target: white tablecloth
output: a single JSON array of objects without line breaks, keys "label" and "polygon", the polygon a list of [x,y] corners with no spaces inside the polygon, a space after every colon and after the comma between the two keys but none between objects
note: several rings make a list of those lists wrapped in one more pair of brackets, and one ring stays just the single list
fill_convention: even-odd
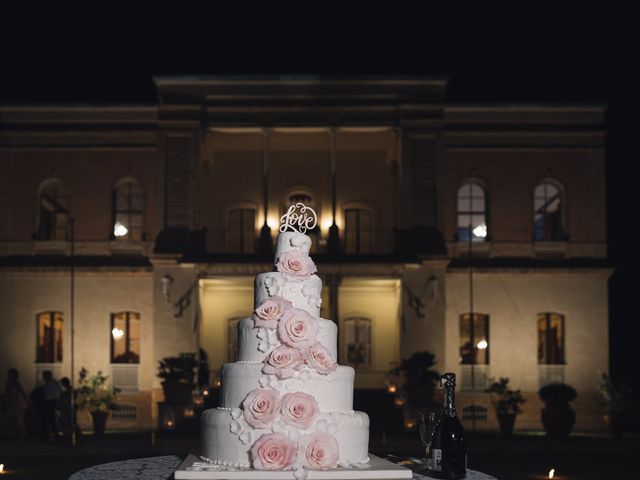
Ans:
[{"label": "white tablecloth", "polygon": [[[169,456],[150,457],[107,463],[84,469],[72,475],[68,480],[165,480],[173,478],[173,473],[184,458],[170,454]],[[479,472],[468,470],[466,480],[496,480],[495,478]],[[414,473],[414,480],[428,480],[428,478]]]}]

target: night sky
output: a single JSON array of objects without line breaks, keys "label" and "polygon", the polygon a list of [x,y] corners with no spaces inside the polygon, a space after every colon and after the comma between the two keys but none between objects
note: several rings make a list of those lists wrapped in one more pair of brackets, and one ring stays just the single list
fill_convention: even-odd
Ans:
[{"label": "night sky", "polygon": [[52,6],[28,6],[19,11],[0,7],[0,104],[23,103],[157,103],[152,75],[166,74],[444,74],[450,77],[447,102],[547,102],[608,103],[607,117],[609,253],[616,270],[610,286],[611,363],[613,376],[633,383],[636,399],[640,390],[637,353],[640,336],[640,282],[635,281],[640,259],[636,236],[639,217],[634,168],[639,159],[637,117],[639,77],[632,71],[638,62],[636,18],[627,7],[563,2],[514,2],[510,4],[442,2],[417,8],[409,3],[387,2],[385,7],[362,3],[360,8],[327,2],[299,2],[289,5],[279,2],[258,2],[255,6],[202,8],[205,3],[168,8],[158,2],[146,10],[126,8],[95,8],[93,1],[69,9],[57,3]]}]

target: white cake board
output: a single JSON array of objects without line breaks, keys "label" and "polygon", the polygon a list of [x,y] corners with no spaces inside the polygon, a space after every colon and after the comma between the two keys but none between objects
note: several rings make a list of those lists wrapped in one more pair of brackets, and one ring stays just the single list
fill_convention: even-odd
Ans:
[{"label": "white cake board", "polygon": [[[396,480],[413,478],[413,472],[409,469],[370,454],[370,462],[359,467],[347,468],[338,468],[324,471],[314,470],[308,470],[306,479],[311,480],[322,480],[327,479],[336,480],[340,479],[348,480],[383,479]],[[190,454],[177,469],[174,474],[175,480],[195,480],[202,479],[209,480],[216,479],[239,480],[291,480],[295,479],[293,471],[259,471],[251,469],[235,469],[212,465],[205,470],[191,469],[194,462],[202,462],[199,458]]]}]

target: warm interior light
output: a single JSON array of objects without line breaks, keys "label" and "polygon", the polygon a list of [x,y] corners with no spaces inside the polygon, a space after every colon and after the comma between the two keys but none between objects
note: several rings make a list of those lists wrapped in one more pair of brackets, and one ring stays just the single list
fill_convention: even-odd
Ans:
[{"label": "warm interior light", "polygon": [[121,237],[127,235],[128,231],[127,227],[119,222],[116,222],[114,226],[114,236],[117,237]]},{"label": "warm interior light", "polygon": [[488,343],[487,341],[483,339],[477,343],[477,348],[482,350],[487,348],[488,347]]},{"label": "warm interior light", "polygon": [[405,422],[405,428],[409,429],[413,429],[415,426],[415,421],[412,419],[407,419]]},{"label": "warm interior light", "polygon": [[485,238],[487,235],[487,227],[485,224],[481,224],[477,226],[472,230],[473,235],[480,238]]},{"label": "warm interior light", "polygon": [[112,335],[115,341],[122,339],[120,338],[122,338],[124,334],[123,330],[120,329],[116,327],[114,327],[112,331]]},{"label": "warm interior light", "polygon": [[548,474],[548,478],[550,479],[553,479],[555,476],[555,469],[554,468],[550,469],[550,470]]}]

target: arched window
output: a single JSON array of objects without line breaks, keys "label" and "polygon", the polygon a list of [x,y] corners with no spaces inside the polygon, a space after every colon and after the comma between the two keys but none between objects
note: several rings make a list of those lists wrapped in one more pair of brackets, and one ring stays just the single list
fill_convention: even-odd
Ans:
[{"label": "arched window", "polygon": [[61,363],[63,359],[63,316],[62,312],[54,311],[48,311],[37,314],[37,354],[36,363]]},{"label": "arched window", "polygon": [[459,342],[460,360],[460,364],[465,365],[487,365],[489,362],[489,315],[478,313],[471,314],[465,313],[460,316],[460,338]]},{"label": "arched window", "polygon": [[43,181],[38,190],[38,203],[37,240],[53,240],[66,241],[69,237],[68,225],[69,211],[69,190],[61,179],[50,179]]},{"label": "arched window", "polygon": [[143,218],[144,206],[144,196],[142,188],[138,180],[127,178],[119,181],[114,188],[113,197],[113,206],[112,223],[113,227],[112,234],[115,239],[127,241],[139,241],[144,240],[144,234],[143,230],[144,226]]},{"label": "arched window", "polygon": [[227,239],[228,247],[231,253],[242,253],[240,254],[254,253],[256,246],[256,236],[255,209],[251,208],[233,208],[228,211]]},{"label": "arched window", "polygon": [[563,192],[561,187],[556,182],[548,181],[544,181],[537,185],[534,191],[534,200],[533,235],[535,241],[564,241],[566,238],[563,222]]},{"label": "arched window", "polygon": [[372,213],[370,209],[364,208],[345,208],[344,213],[345,228],[344,233],[344,252],[348,254],[367,254],[371,253],[372,233]]},{"label": "arched window", "polygon": [[238,358],[238,327],[239,321],[244,317],[233,317],[227,320],[227,361],[230,363],[236,362]]},{"label": "arched window", "polygon": [[370,369],[372,355],[371,351],[372,335],[372,322],[369,318],[355,317],[344,319],[343,326],[343,337],[344,353],[346,357],[346,363],[357,369]]},{"label": "arched window", "polygon": [[556,313],[539,313],[537,323],[538,327],[538,364],[543,365],[559,365],[565,363],[564,340],[564,316]]},{"label": "arched window", "polygon": [[137,364],[140,360],[140,313],[126,311],[111,314],[111,363],[120,363]]},{"label": "arched window", "polygon": [[457,240],[463,242],[471,240],[473,242],[484,242],[488,236],[488,219],[487,196],[484,188],[476,181],[468,181],[462,185],[458,191],[457,200]]}]

